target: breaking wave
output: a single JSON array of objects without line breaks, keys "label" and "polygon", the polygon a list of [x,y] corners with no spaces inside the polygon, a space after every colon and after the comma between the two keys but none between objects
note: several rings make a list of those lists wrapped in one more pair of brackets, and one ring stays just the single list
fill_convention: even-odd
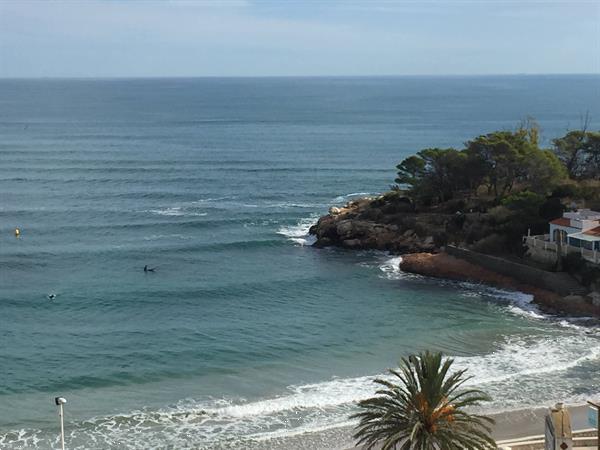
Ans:
[{"label": "breaking wave", "polygon": [[[157,410],[142,410],[120,415],[95,418],[70,425],[71,430],[68,437],[71,449],[118,448],[134,449],[163,447],[169,445],[179,448],[230,448],[234,446],[252,448],[270,448],[269,441],[294,436],[300,433],[318,433],[331,429],[353,425],[348,417],[356,408],[356,402],[371,396],[375,393],[374,377],[389,378],[387,374],[349,378],[334,378],[324,382],[290,386],[278,396],[248,401],[242,399],[186,400],[168,408]],[[490,353],[472,356],[455,356],[455,369],[468,369],[468,374],[474,376],[467,385],[484,389],[494,399],[483,411],[502,411],[530,406],[543,406],[554,402],[579,403],[600,390],[600,386],[589,386],[594,392],[578,392],[572,389],[569,379],[578,378],[580,369],[597,367],[600,363],[600,336],[568,333],[555,339],[526,336],[519,338],[509,338]],[[0,435],[0,448],[50,448],[55,442],[55,435],[43,430],[25,429]]]},{"label": "breaking wave", "polygon": [[338,196],[333,199],[333,202],[338,203],[347,202],[352,199],[362,197],[374,195],[373,193],[365,192],[355,192],[357,193],[352,193]]},{"label": "breaking wave", "polygon": [[315,214],[311,217],[300,219],[296,224],[283,226],[278,229],[277,234],[284,236],[289,240],[301,246],[312,245],[317,239],[313,236],[309,235],[309,229],[317,222],[318,218]]}]

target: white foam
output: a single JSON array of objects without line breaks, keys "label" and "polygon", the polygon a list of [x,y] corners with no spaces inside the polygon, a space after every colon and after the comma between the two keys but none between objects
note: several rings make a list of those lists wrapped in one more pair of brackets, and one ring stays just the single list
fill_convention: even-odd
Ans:
[{"label": "white foam", "polygon": [[266,204],[265,207],[274,208],[285,208],[283,209],[290,208],[321,208],[325,205],[310,203],[306,203],[284,202],[279,202],[281,203],[276,203]]},{"label": "white foam", "polygon": [[184,215],[183,211],[181,211],[181,207],[168,207],[170,208],[148,210],[148,212],[150,212],[158,215],[171,216],[180,216]]},{"label": "white foam", "polygon": [[[93,419],[76,427],[71,431],[70,440],[88,443],[71,448],[109,448],[117,441],[122,448],[160,448],[168,444],[176,447],[217,448],[246,447],[246,438],[258,442],[281,439],[308,432],[315,433],[353,424],[347,417],[356,410],[356,402],[371,397],[377,388],[373,381],[374,377],[389,378],[387,374],[347,378],[335,378],[321,382],[290,386],[277,396],[249,401],[241,399],[195,400],[184,401],[173,407],[155,411],[139,411],[124,415]],[[457,283],[466,294],[483,295],[509,302],[509,311],[527,315],[544,327],[542,334],[537,327],[524,328],[524,332],[501,340],[494,349],[482,354],[467,356],[455,356],[454,370],[467,369],[470,376],[469,386],[483,389],[493,397],[493,402],[483,409],[488,412],[551,404],[555,402],[578,403],[599,393],[600,386],[587,378],[600,369],[600,334],[598,329],[590,329],[569,321],[557,321],[537,312],[529,294],[501,290],[468,283]],[[370,268],[378,267],[384,277],[394,279],[404,276],[398,267],[402,257],[378,254]],[[15,438],[27,448],[49,448],[51,440],[40,430],[24,430]],[[304,238],[316,217],[301,219],[296,225],[281,228],[278,233],[292,240]],[[0,447],[9,448],[14,439],[0,435]]]},{"label": "white foam", "polygon": [[291,241],[302,246],[306,245],[310,245],[315,242],[316,238],[313,236],[309,235],[309,230],[318,220],[317,216],[313,216],[301,219],[294,225],[286,226],[282,226],[278,229],[277,234],[287,237]]},{"label": "white foam", "polygon": [[[522,292],[496,288],[486,285],[469,282],[460,282],[451,280],[439,279],[434,279],[420,275],[404,272],[400,268],[400,264],[402,260],[401,256],[389,256],[378,266],[382,274],[382,278],[393,280],[404,280],[409,279],[420,280],[441,285],[449,284],[458,286],[465,291],[461,295],[470,296],[485,296],[489,298],[510,302],[507,306],[508,311],[513,314],[532,319],[552,320],[556,321],[556,317],[551,315],[542,313],[537,305],[533,301],[533,295]],[[556,322],[561,326],[566,327],[582,329],[578,322],[588,322],[594,319],[587,317],[581,317],[573,319],[564,319]],[[370,267],[370,263],[360,263],[363,265]]]},{"label": "white foam", "polygon": [[[377,266],[381,272],[380,277],[391,280],[423,280],[427,279],[421,275],[405,272],[400,269],[400,264],[402,261],[402,256],[391,256],[388,254],[382,257],[378,257]],[[370,267],[370,263],[366,263],[365,266]]]},{"label": "white foam", "polygon": [[218,197],[214,198],[209,198],[201,199],[194,201],[190,202],[190,204],[203,204],[217,202],[223,202],[223,201],[232,199],[235,197]]},{"label": "white foam", "polygon": [[[456,357],[455,361],[458,368],[469,370],[469,375],[473,376],[472,384],[479,385],[492,384],[519,378],[550,374],[564,371],[581,365],[589,361],[598,361],[600,357],[600,340],[576,336],[558,336],[554,338],[546,338],[537,341],[526,339],[511,339],[498,350],[481,356],[467,357]],[[518,390],[517,384],[514,389]],[[538,381],[543,381],[543,377]]]},{"label": "white foam", "polygon": [[384,273],[386,278],[391,279],[398,279],[402,273],[400,268],[400,264],[402,261],[402,256],[395,256],[388,259],[380,265],[379,264],[379,269]]},{"label": "white foam", "polygon": [[178,239],[181,240],[189,240],[194,238],[191,236],[184,235],[180,234],[155,234],[148,236],[144,237],[144,240],[148,241],[161,240],[165,239],[166,240]]},{"label": "white foam", "polygon": [[[391,379],[389,374],[348,378],[336,378],[317,383],[290,386],[279,396],[248,401],[242,399],[186,400],[173,407],[154,411],[138,411],[123,415],[92,419],[71,428],[69,439],[72,443],[83,442],[88,444],[72,445],[71,448],[110,448],[108,444],[118,442],[121,448],[159,448],[168,444],[177,447],[211,448],[244,447],[247,439],[260,442],[289,437],[308,432],[313,433],[354,424],[347,417],[356,410],[356,402],[373,396],[377,387],[372,381],[376,377]],[[559,401],[576,404],[586,397],[594,396],[598,387],[580,380],[579,385],[571,383],[583,370],[591,374],[600,363],[600,336],[565,331],[553,337],[525,336],[518,338],[510,338],[488,353],[470,356],[456,356],[453,370],[468,369],[467,374],[475,377],[468,382],[469,387],[483,388],[495,399],[485,410],[489,412],[550,404]],[[28,448],[48,448],[52,437],[43,435],[41,430],[23,430],[9,438],[0,435],[0,444],[7,448],[16,441],[29,443]]]},{"label": "white foam", "polygon": [[364,197],[373,195],[372,193],[366,192],[355,192],[357,193],[352,193],[338,196],[333,199],[333,202],[337,203],[346,202],[350,199],[356,197]]},{"label": "white foam", "polygon": [[200,212],[189,209],[191,208],[186,208],[178,206],[179,207],[170,207],[159,209],[152,209],[144,211],[163,216],[205,216],[209,213],[204,212]]},{"label": "white foam", "polygon": [[533,295],[517,291],[512,291],[486,286],[484,289],[484,294],[500,299],[508,300],[510,303],[508,307],[509,311],[514,314],[536,319],[546,319],[550,317],[539,310],[538,306],[533,303]]}]

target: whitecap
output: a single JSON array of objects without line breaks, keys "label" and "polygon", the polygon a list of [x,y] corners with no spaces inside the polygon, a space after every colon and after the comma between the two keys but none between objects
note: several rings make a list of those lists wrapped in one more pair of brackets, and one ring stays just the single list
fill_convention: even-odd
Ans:
[{"label": "whitecap", "polygon": [[159,209],[153,209],[143,211],[148,212],[158,215],[165,216],[176,216],[197,217],[201,217],[209,215],[205,212],[199,212],[195,210],[179,206],[177,207],[170,207]]},{"label": "whitecap", "polygon": [[155,234],[144,237],[144,240],[149,241],[159,240],[166,239],[173,239],[188,240],[192,239],[192,236],[190,236],[179,234]]},{"label": "whitecap", "polygon": [[[429,283],[433,282],[439,285],[453,285],[458,286],[465,291],[460,294],[467,297],[479,297],[484,296],[492,300],[499,300],[503,302],[508,302],[507,308],[510,313],[531,319],[550,320],[563,327],[567,327],[582,330],[589,329],[588,325],[595,325],[598,321],[589,317],[583,317],[565,318],[556,322],[557,317],[549,314],[543,313],[537,305],[533,302],[534,298],[533,295],[519,291],[497,288],[487,285],[470,282],[428,277],[421,275],[404,272],[399,268],[402,261],[402,256],[389,256],[377,266],[382,273],[380,277],[392,280],[406,280],[408,279],[425,281]],[[362,262],[361,264],[367,267],[371,264]]]},{"label": "whitecap", "polygon": [[374,195],[374,194],[367,192],[355,192],[357,193],[352,193],[335,197],[332,201],[332,202],[337,203],[346,202],[350,199],[354,198],[355,197],[365,197],[369,196]]},{"label": "whitecap", "polygon": [[312,245],[317,239],[313,236],[309,235],[309,229],[318,221],[318,217],[314,215],[310,217],[301,219],[294,225],[288,225],[282,226],[278,229],[277,234],[287,237],[291,241],[302,246],[307,245]]},{"label": "whitecap", "polygon": [[385,278],[392,279],[397,279],[401,276],[402,272],[400,268],[400,264],[402,261],[402,256],[395,256],[388,259],[379,266],[380,271],[384,273]]},{"label": "whitecap", "polygon": [[309,203],[305,203],[285,202],[276,203],[267,204],[264,206],[271,208],[282,208],[286,209],[291,208],[300,208],[307,209],[322,208],[325,206],[321,204]]},{"label": "whitecap", "polygon": [[185,214],[182,210],[181,212],[181,207],[168,207],[170,208],[158,209],[152,209],[147,211],[158,215],[171,216],[181,216]]},{"label": "whitecap", "polygon": [[[352,426],[349,415],[356,411],[356,402],[374,396],[377,386],[373,382],[374,378],[392,379],[388,373],[345,378],[334,378],[320,382],[289,386],[278,396],[249,400],[228,398],[180,401],[176,406],[155,410],[143,410],[121,415],[95,418],[71,427],[69,438],[72,442],[96,442],[99,448],[118,441],[122,448],[156,448],[165,446],[210,448],[245,447],[246,440],[263,441],[288,438],[303,433],[316,433],[336,428]],[[492,395],[493,401],[483,409],[487,412],[492,412],[551,404],[555,402],[578,403],[585,397],[594,395],[596,386],[590,385],[585,387],[562,384],[588,365],[600,363],[600,347],[598,338],[567,332],[554,338],[530,336],[508,338],[494,350],[480,355],[455,356],[453,370],[468,369],[467,374],[474,377],[467,382],[468,387],[482,388]],[[30,448],[48,448],[51,437],[41,437],[41,431],[30,430],[21,433],[15,438],[21,442],[37,443]],[[10,441],[0,435],[0,443]]]}]

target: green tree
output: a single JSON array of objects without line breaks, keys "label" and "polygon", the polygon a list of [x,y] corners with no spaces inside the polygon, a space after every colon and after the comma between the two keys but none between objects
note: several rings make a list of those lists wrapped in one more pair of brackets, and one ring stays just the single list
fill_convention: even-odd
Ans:
[{"label": "green tree", "polygon": [[462,185],[462,179],[459,175],[464,165],[464,157],[456,150],[452,148],[443,149],[435,148],[421,150],[418,154],[425,162],[425,167],[424,172],[426,184],[422,183],[419,186],[423,191],[436,196],[438,201],[442,202],[453,198],[455,193]]},{"label": "green tree", "polygon": [[568,177],[566,168],[552,151],[548,150],[533,149],[526,155],[525,166],[525,173],[519,181],[523,183],[526,188],[537,193],[546,195],[551,193],[560,183]]},{"label": "green tree", "polygon": [[585,148],[584,143],[585,135],[585,131],[581,130],[569,131],[565,136],[552,140],[554,153],[565,166],[571,178],[577,179],[582,175],[585,168]]},{"label": "green tree", "polygon": [[464,408],[478,405],[482,402],[490,400],[488,396],[479,390],[461,390],[462,386],[469,378],[464,376],[465,370],[448,373],[454,360],[448,359],[442,360],[441,353],[424,352],[401,360],[400,369],[389,371],[395,380],[389,381],[378,379],[374,382],[383,387],[376,392],[376,396],[358,403],[361,411],[351,416],[360,420],[356,430],[355,437],[360,445],[365,445],[368,450],[380,445],[383,450],[399,449],[410,450],[469,449],[474,450],[496,449],[496,445],[490,436],[493,420],[483,416],[467,413]]},{"label": "green tree", "polygon": [[443,149],[437,148],[429,148],[419,151],[416,155],[405,159],[397,166],[398,172],[395,182],[408,185],[413,195],[426,202],[433,201],[442,202],[452,199],[457,192],[469,188],[468,161],[466,153],[452,148]]},{"label": "green tree", "polygon": [[545,198],[539,194],[529,191],[522,191],[518,193],[513,194],[503,199],[502,204],[511,210],[520,212],[526,215],[538,216],[540,207],[545,203]]},{"label": "green tree", "polygon": [[467,143],[467,151],[471,158],[478,159],[484,168],[486,175],[488,190],[494,194],[497,199],[501,198],[511,191],[517,181],[526,174],[526,158],[535,145],[530,139],[530,135],[526,129],[520,129],[516,132],[498,131],[480,136]]},{"label": "green tree", "polygon": [[396,167],[398,170],[397,178],[395,180],[396,183],[414,186],[422,176],[425,168],[425,161],[421,157],[413,155],[405,159],[399,164]]},{"label": "green tree", "polygon": [[584,129],[570,131],[565,136],[553,140],[553,152],[565,166],[570,177],[574,179],[596,179],[600,178],[600,132],[592,132]]},{"label": "green tree", "polygon": [[480,136],[468,142],[466,151],[470,158],[478,160],[481,165],[484,176],[483,178],[488,187],[488,192],[493,193],[496,199],[501,199],[511,192],[515,186],[541,193],[548,193],[562,180],[566,177],[566,172],[560,160],[551,151],[541,150],[538,146],[538,131],[536,125],[527,125],[527,127],[521,127],[514,131],[498,131]]}]

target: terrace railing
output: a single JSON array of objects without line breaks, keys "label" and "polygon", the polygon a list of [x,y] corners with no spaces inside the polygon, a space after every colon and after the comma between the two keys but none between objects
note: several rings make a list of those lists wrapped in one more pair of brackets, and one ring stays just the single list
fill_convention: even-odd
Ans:
[{"label": "terrace railing", "polygon": [[524,236],[523,241],[527,246],[553,253],[558,256],[559,254],[565,256],[568,254],[578,253],[586,260],[595,264],[600,264],[600,252],[596,250],[592,250],[581,247],[572,246],[566,243],[558,244],[550,241],[550,237],[549,233],[544,235],[538,235]]}]

